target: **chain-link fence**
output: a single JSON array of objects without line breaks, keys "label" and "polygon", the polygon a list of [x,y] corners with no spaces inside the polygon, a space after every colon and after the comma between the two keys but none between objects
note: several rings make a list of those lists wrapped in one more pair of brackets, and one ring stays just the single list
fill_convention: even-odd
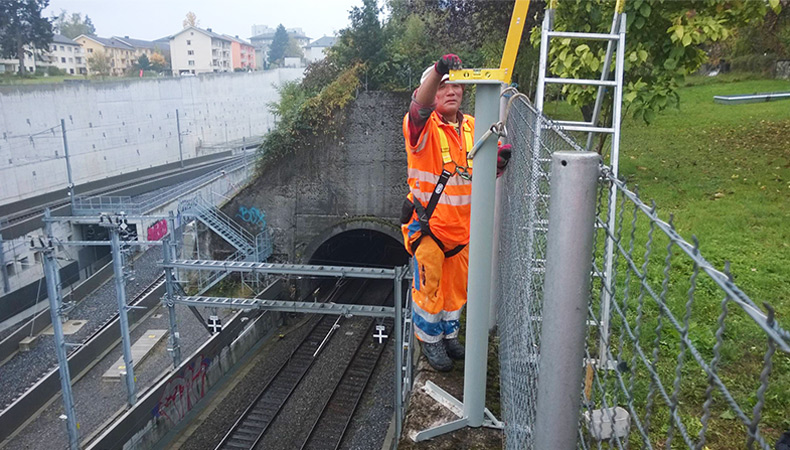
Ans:
[{"label": "chain-link fence", "polygon": [[[579,389],[582,400],[578,431],[579,448],[606,448],[773,449],[782,438],[790,441],[790,403],[790,334],[777,324],[772,306],[764,302],[760,307],[738,288],[728,270],[720,271],[702,257],[696,237],[691,244],[678,235],[670,220],[660,220],[655,204],[649,205],[604,167],[599,190],[587,338],[584,380]],[[512,96],[507,118],[508,142],[514,146],[514,157],[504,179],[499,235],[498,294],[498,321],[500,341],[501,401],[508,449],[532,449],[536,408],[549,192],[550,154],[564,150],[582,149],[535,110],[524,95]],[[612,224],[609,220],[612,194],[616,213]]]}]

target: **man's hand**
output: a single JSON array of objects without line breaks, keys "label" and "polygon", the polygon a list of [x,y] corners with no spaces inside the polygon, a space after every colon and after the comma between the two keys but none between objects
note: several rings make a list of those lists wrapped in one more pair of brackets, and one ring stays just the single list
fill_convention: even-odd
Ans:
[{"label": "man's hand", "polygon": [[450,53],[443,56],[436,62],[434,67],[437,73],[443,76],[444,75],[449,74],[449,70],[457,70],[462,68],[461,59],[457,55]]},{"label": "man's hand", "polygon": [[506,168],[512,155],[512,145],[508,144],[498,146],[497,169],[497,177],[501,176]]}]

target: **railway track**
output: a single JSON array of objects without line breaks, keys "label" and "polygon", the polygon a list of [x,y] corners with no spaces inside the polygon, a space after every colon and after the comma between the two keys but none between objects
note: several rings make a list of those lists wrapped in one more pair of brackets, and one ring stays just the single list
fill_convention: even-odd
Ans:
[{"label": "railway track", "polygon": [[[239,418],[215,449],[253,449],[260,441],[291,395],[308,372],[324,344],[338,327],[342,317],[325,316],[315,322],[304,340],[300,343],[277,373]],[[349,291],[355,290],[350,302],[356,303],[366,291],[369,281],[357,281],[346,283],[341,289],[334,289],[329,293],[327,301],[334,297],[339,297]],[[337,388],[350,393],[360,390],[357,381],[360,370],[346,368],[343,378],[347,380],[339,382]],[[371,356],[362,356],[368,358],[358,364],[372,364],[374,368],[378,357],[372,363]],[[380,304],[387,300],[385,296],[376,296],[373,302]],[[313,428],[320,432],[321,428],[314,424]],[[368,375],[363,383],[367,384]],[[353,388],[352,383],[357,383]],[[344,423],[347,427],[348,420]]]},{"label": "railway track", "polygon": [[[334,388],[331,396],[324,404],[321,413],[312,426],[310,432],[301,446],[301,450],[324,449],[338,449],[358,405],[362,395],[377,365],[385,346],[373,336],[373,329],[377,322],[372,319],[365,319],[370,322],[353,358],[348,363],[341,377]],[[392,333],[392,319],[384,320],[385,332]]]}]

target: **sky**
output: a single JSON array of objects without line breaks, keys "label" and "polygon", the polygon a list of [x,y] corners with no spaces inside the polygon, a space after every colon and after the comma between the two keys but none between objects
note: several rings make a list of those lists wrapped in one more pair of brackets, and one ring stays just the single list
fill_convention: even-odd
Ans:
[{"label": "sky", "polygon": [[348,13],[352,7],[363,5],[361,0],[171,0],[51,0],[44,14],[46,18],[65,9],[70,13],[77,12],[89,15],[99,37],[108,37],[114,35],[148,40],[152,40],[173,34],[181,30],[183,20],[189,11],[195,12],[200,28],[211,28],[215,32],[238,36],[244,39],[251,37],[252,24],[265,25],[274,28],[281,23],[287,28],[302,28],[306,35],[313,39],[332,35],[349,25]]}]

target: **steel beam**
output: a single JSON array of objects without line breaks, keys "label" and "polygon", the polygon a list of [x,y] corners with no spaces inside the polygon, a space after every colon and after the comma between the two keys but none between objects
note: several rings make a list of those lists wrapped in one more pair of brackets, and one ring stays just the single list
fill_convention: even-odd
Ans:
[{"label": "steel beam", "polygon": [[163,263],[161,267],[179,269],[258,273],[286,275],[319,276],[346,278],[382,279],[394,279],[396,274],[394,269],[335,266],[302,265],[296,264],[281,264],[257,262],[235,262],[211,260],[176,260],[169,263]]},{"label": "steel beam", "polygon": [[335,303],[323,303],[288,301],[241,298],[210,297],[198,296],[183,296],[173,295],[173,303],[191,306],[218,307],[241,309],[257,309],[288,312],[313,313],[332,315],[349,315],[375,317],[395,317],[396,312],[394,307]]}]

